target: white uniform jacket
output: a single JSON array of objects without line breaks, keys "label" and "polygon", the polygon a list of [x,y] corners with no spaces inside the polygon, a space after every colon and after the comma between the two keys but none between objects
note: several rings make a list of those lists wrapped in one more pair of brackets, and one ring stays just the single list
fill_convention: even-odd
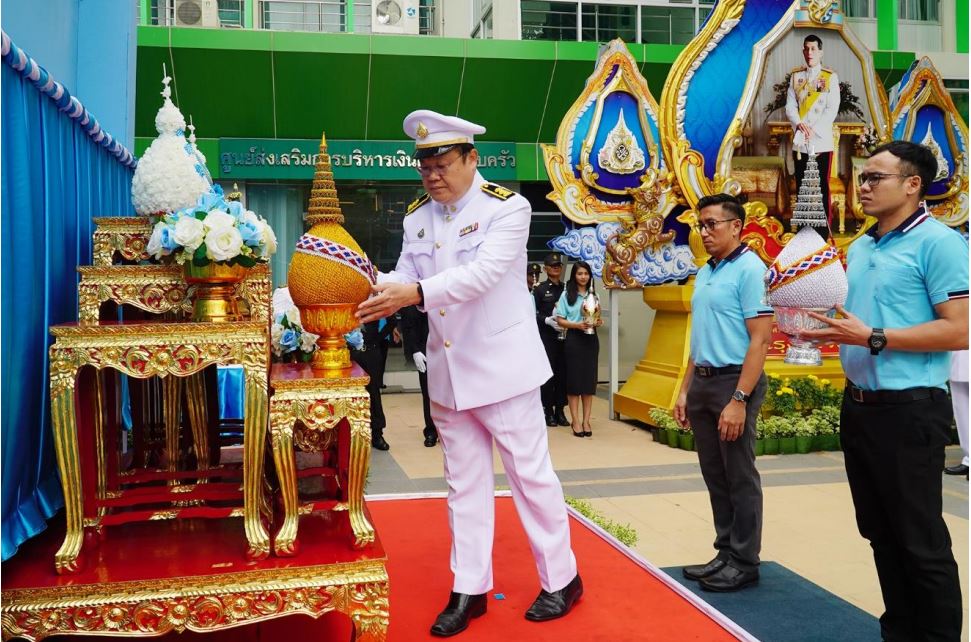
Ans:
[{"label": "white uniform jacket", "polygon": [[526,247],[532,208],[524,197],[487,182],[478,172],[468,192],[453,206],[444,206],[429,199],[405,216],[402,251],[394,272],[379,275],[379,282],[421,283],[430,327],[427,346],[429,397],[434,403],[457,410],[465,410],[507,400],[537,388],[553,376],[539,335],[530,294],[526,286]]},{"label": "white uniform jacket", "polygon": [[[840,103],[839,79],[836,73],[818,64],[814,68],[798,67],[792,71],[787,96],[785,113],[793,128],[793,150],[803,153],[813,153],[832,152],[834,148],[833,124],[837,117]],[[810,140],[806,140],[802,133],[795,130],[796,126],[804,121],[814,132]]]}]

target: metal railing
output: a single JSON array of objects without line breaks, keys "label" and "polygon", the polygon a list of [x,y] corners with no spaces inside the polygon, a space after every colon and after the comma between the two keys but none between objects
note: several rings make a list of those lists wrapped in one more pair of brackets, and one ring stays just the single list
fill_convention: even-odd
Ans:
[{"label": "metal railing", "polygon": [[[283,31],[300,31],[337,33],[346,31],[346,3],[342,0],[260,0],[260,26],[264,29]],[[355,20],[359,17],[357,3],[355,3]],[[370,23],[370,8],[368,4],[366,17]]]}]

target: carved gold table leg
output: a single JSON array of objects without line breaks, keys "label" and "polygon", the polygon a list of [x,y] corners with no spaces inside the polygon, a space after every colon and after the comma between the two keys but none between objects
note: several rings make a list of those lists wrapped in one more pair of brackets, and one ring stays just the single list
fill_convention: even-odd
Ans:
[{"label": "carved gold table leg", "polygon": [[[204,373],[200,371],[186,378],[186,390],[189,418],[193,439],[197,470],[207,470],[210,466],[210,452],[208,440],[208,420],[206,404]],[[198,483],[205,483],[206,478],[199,478]]]},{"label": "carved gold table leg", "polygon": [[[170,473],[178,470],[181,408],[181,398],[182,380],[175,376],[162,377],[163,401],[163,416],[165,436],[166,468]],[[175,484],[171,480],[169,484]]]},{"label": "carved gold table leg", "polygon": [[244,485],[244,527],[248,543],[247,556],[252,559],[263,559],[269,555],[270,543],[269,535],[261,520],[261,508],[264,499],[263,484],[263,463],[267,425],[267,373],[265,365],[261,367],[249,365],[246,368],[246,405],[244,423],[244,459],[243,463]]},{"label": "carved gold table leg", "polygon": [[292,402],[284,401],[280,402],[271,402],[270,417],[271,440],[275,465],[284,507],[284,520],[275,537],[274,544],[274,553],[279,556],[294,556],[298,549],[297,537],[298,529],[298,497],[296,461],[293,443],[293,433],[295,422],[292,412],[288,412]]},{"label": "carved gold table leg", "polygon": [[66,533],[64,541],[55,555],[55,567],[58,574],[71,573],[78,570],[78,560],[83,542],[83,503],[80,454],[78,447],[75,404],[75,380],[77,372],[68,352],[57,351],[52,347],[50,351],[50,386],[52,425],[55,448],[64,496],[66,523]]},{"label": "carved gold table leg", "polygon": [[348,510],[350,522],[355,538],[355,546],[361,548],[373,542],[375,537],[374,530],[364,513],[363,506],[363,491],[368,469],[371,450],[370,431],[370,411],[369,398],[364,396],[354,398],[350,401],[347,419],[350,425],[350,457],[348,475]]},{"label": "carved gold table leg", "polygon": [[[107,495],[107,469],[106,436],[105,387],[112,381],[107,378],[107,372],[99,371],[96,377],[95,404],[94,403],[95,414],[93,418],[95,435],[95,444],[97,463],[97,499],[105,499]],[[97,516],[102,517],[107,513],[106,507],[99,507]],[[115,457],[115,452],[110,454]]]},{"label": "carved gold table leg", "polygon": [[355,642],[384,642],[387,638],[387,633],[389,622],[389,587],[387,582],[376,582],[362,585],[355,585],[354,590],[349,592],[350,604],[346,612],[355,625]]}]

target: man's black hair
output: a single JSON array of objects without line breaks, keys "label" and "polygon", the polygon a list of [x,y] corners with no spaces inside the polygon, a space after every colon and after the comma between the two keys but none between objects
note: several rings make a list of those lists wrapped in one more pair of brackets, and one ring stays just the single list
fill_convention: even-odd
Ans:
[{"label": "man's black hair", "polygon": [[731,217],[744,221],[745,216],[744,211],[737,198],[728,194],[720,193],[703,197],[698,201],[697,210],[700,213],[703,208],[715,205],[721,205],[722,211]]},{"label": "man's black hair", "polygon": [[815,42],[819,50],[823,50],[823,42],[818,36],[814,34],[809,34],[804,40],[804,44],[811,42]]},{"label": "man's black hair", "polygon": [[937,173],[938,169],[937,161],[932,151],[926,146],[908,141],[896,140],[880,146],[873,151],[871,157],[883,152],[888,152],[899,159],[900,173],[915,176],[919,176],[921,180],[920,197],[923,198]]}]

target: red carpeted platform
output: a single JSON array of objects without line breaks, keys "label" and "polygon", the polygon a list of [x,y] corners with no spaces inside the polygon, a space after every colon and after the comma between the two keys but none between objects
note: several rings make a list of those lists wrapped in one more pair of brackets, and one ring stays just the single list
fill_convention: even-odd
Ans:
[{"label": "red carpeted platform", "polygon": [[[469,628],[454,639],[464,642],[557,642],[578,641],[591,642],[678,641],[701,640],[708,642],[737,639],[729,631],[608,542],[578,518],[571,519],[572,542],[585,588],[584,596],[567,618],[541,623],[528,622],[523,615],[541,588],[527,539],[510,497],[496,498],[496,527],[494,551],[494,584],[486,615],[473,621]],[[449,567],[450,537],[444,498],[367,502],[387,553],[391,592],[390,641],[439,640],[427,631],[448,598],[452,579]],[[504,596],[503,601],[493,598],[498,592]]]},{"label": "red carpeted platform", "polygon": [[[602,537],[599,529],[576,516],[570,519],[573,543],[586,594],[567,618],[544,623],[531,623],[522,616],[540,589],[527,540],[510,497],[497,497],[494,560],[495,589],[490,594],[488,613],[456,638],[464,642],[493,641],[563,642],[572,640],[617,642],[702,640],[708,642],[748,637],[743,631],[673,581],[668,585],[643,563]],[[390,582],[390,626],[388,640],[395,642],[438,639],[428,634],[429,627],[448,598],[452,580],[449,565],[450,536],[444,497],[409,499],[371,499],[367,505],[384,550]],[[331,613],[317,620],[298,614],[235,629],[203,633],[168,634],[164,639],[240,642],[278,640],[351,640],[352,627],[345,616]],[[52,574],[52,554],[62,534],[54,523],[48,531],[26,545],[16,557],[4,564],[4,591],[18,586],[27,576]],[[295,558],[264,561],[270,567],[294,567],[323,561],[316,548],[325,547],[335,563],[376,554],[372,550],[335,555],[333,543],[312,542]],[[168,540],[172,550],[184,548],[195,534],[225,523],[239,528],[239,521],[202,521],[198,528],[183,524],[181,537],[154,542],[155,548],[142,547],[143,559],[153,566],[163,566],[164,552],[159,545]],[[239,553],[239,565],[253,566],[242,561],[238,532],[236,538],[223,536],[206,547],[223,562]],[[337,526],[325,515],[315,515],[305,519],[302,536],[330,540],[328,529]],[[125,568],[109,573],[127,579],[140,575],[136,556],[127,556]],[[172,581],[187,573],[185,568],[173,568]],[[105,639],[74,635],[56,640]],[[113,542],[125,546],[109,535],[104,545],[110,550]],[[52,581],[61,583],[73,581],[63,577]]]}]

